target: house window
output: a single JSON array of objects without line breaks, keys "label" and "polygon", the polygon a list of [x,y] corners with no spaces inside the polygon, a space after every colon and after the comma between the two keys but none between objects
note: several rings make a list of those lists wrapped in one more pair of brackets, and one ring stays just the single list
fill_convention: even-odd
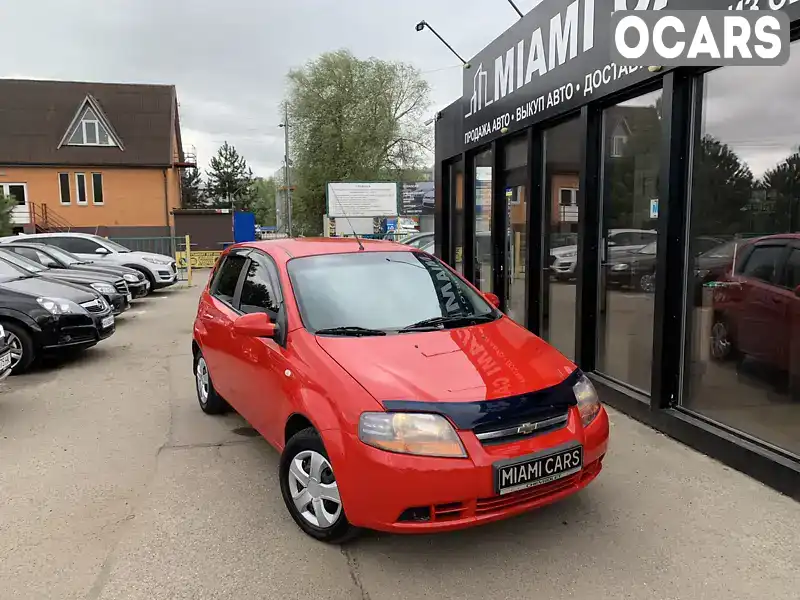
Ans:
[{"label": "house window", "polygon": [[623,156],[624,147],[627,141],[626,136],[620,135],[616,135],[612,137],[612,141],[611,158],[618,158]]},{"label": "house window", "polygon": [[68,205],[71,203],[71,193],[70,188],[69,173],[59,173],[59,177],[60,199],[61,204]]},{"label": "house window", "polygon": [[66,144],[72,146],[98,146],[115,147],[119,145],[110,131],[109,127],[104,117],[98,114],[86,100],[83,109],[66,136]]},{"label": "house window", "polygon": [[75,176],[76,180],[77,198],[77,204],[82,205],[87,205],[86,177],[84,173],[76,173]]},{"label": "house window", "polygon": [[560,206],[577,206],[577,194],[578,190],[573,188],[560,188]]},{"label": "house window", "polygon": [[103,192],[103,179],[101,173],[92,173],[92,181],[93,203],[96,204],[101,205],[104,203]]}]

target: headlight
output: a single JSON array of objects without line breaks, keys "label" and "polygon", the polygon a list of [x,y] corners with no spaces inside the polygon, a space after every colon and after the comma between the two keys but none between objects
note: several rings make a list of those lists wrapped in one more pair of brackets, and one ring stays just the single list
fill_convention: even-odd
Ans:
[{"label": "headlight", "polygon": [[0,340],[4,340],[5,338],[5,331],[2,325],[0,325]]},{"label": "headlight", "polygon": [[364,443],[386,451],[423,456],[467,458],[467,454],[458,436],[452,426],[443,416],[433,414],[397,413],[362,413],[359,423],[359,439]]},{"label": "headlight", "polygon": [[100,282],[101,283],[94,283],[90,284],[91,287],[102,294],[114,294],[116,291],[114,287],[108,283],[104,283]]},{"label": "headlight", "polygon": [[577,257],[577,251],[570,251],[565,253],[564,253],[559,257],[564,258],[573,258]]},{"label": "headlight", "polygon": [[630,265],[625,263],[619,263],[621,264],[616,264],[611,267],[611,270],[619,272],[620,271],[625,271],[630,269]]},{"label": "headlight", "polygon": [[86,312],[84,309],[74,302],[69,299],[40,297],[36,299],[39,304],[49,312],[54,315],[67,314],[81,314]]},{"label": "headlight", "polygon": [[169,265],[171,261],[170,259],[164,258],[164,259],[148,257],[143,257],[143,260],[149,263],[159,265]]},{"label": "headlight", "polygon": [[703,278],[707,277],[710,273],[710,270],[704,269],[706,270],[696,270],[694,274],[698,277]]},{"label": "headlight", "polygon": [[579,411],[581,415],[581,419],[584,427],[590,424],[598,414],[601,406],[597,393],[593,385],[586,375],[583,375],[573,387],[573,392],[576,398]]},{"label": "headlight", "polygon": [[136,275],[132,274],[124,274],[123,279],[127,282],[132,283],[136,283],[140,280],[139,279]]}]

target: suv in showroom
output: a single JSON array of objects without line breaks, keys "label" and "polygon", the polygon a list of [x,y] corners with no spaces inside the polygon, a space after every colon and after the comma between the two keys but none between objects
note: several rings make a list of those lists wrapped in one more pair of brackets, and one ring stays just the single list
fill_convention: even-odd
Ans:
[{"label": "suv in showroom", "polygon": [[4,239],[4,243],[15,241],[38,242],[61,248],[83,259],[95,262],[100,266],[104,264],[119,265],[134,269],[142,273],[149,283],[149,292],[176,284],[178,277],[174,257],[149,252],[133,251],[115,242],[97,235],[80,233],[43,233],[18,236]]}]

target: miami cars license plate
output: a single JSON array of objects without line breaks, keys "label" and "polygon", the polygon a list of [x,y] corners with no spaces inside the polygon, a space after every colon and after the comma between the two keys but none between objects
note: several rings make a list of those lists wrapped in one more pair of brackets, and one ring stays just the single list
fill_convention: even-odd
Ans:
[{"label": "miami cars license plate", "polygon": [[0,373],[11,366],[12,358],[11,352],[10,350],[0,355]]},{"label": "miami cars license plate", "polygon": [[114,316],[112,315],[107,317],[106,317],[101,320],[101,326],[104,330],[110,327],[114,324]]},{"label": "miami cars license plate", "polygon": [[575,474],[581,470],[583,459],[583,448],[579,445],[572,445],[567,448],[563,447],[551,448],[529,456],[502,461],[494,464],[494,482],[495,492],[500,495],[506,494],[544,484]]}]

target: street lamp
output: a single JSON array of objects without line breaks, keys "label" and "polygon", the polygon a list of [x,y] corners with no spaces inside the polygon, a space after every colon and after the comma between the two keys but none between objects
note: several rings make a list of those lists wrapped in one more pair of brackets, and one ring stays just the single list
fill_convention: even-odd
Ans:
[{"label": "street lamp", "polygon": [[285,109],[284,122],[278,125],[284,129],[285,135],[284,179],[284,184],[286,192],[286,214],[287,236],[291,238],[292,226],[292,201],[291,194],[290,171],[289,144],[289,126],[288,104],[285,104],[284,109]]},{"label": "street lamp", "polygon": [[425,20],[421,20],[415,27],[416,31],[419,32],[423,31],[426,27],[448,48],[463,64],[465,69],[470,68],[470,64],[465,61],[438,33],[435,29],[430,26]]}]

